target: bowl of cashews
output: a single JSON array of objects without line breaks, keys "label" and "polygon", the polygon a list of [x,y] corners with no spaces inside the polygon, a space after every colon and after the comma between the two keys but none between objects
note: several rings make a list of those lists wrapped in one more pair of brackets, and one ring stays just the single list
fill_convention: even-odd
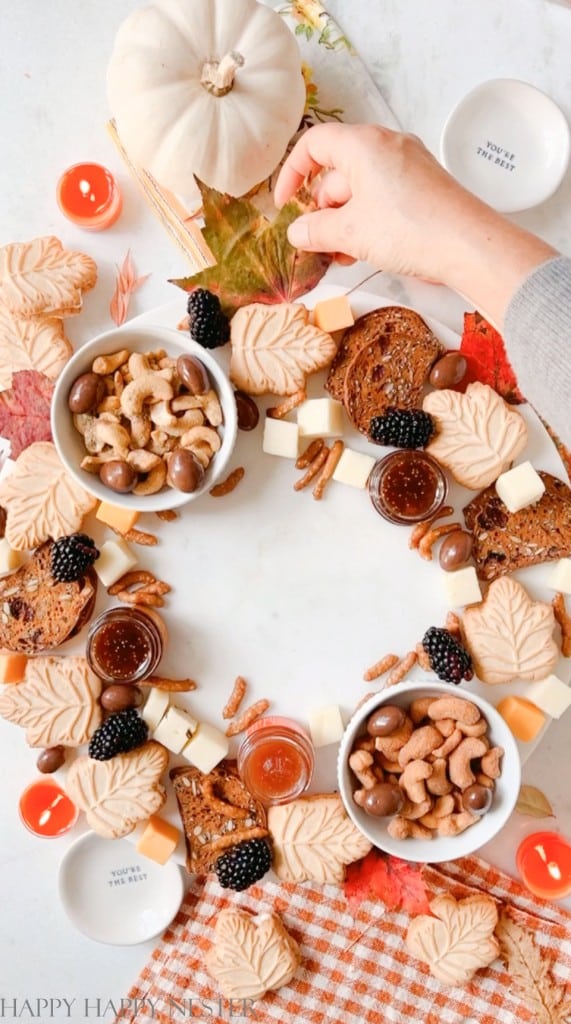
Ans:
[{"label": "bowl of cashews", "polygon": [[521,768],[518,750],[510,729],[495,708],[478,694],[448,684],[408,681],[370,696],[354,713],[342,737],[338,758],[338,784],[343,803],[352,821],[377,848],[411,862],[437,863],[468,855],[497,836],[515,807],[520,787]]},{"label": "bowl of cashews", "polygon": [[63,465],[84,489],[100,500],[142,512],[154,512],[177,508],[207,492],[225,475],[237,436],[237,413],[233,389],[226,374],[213,355],[179,331],[161,326],[128,326],[101,334],[78,349],[64,368],[57,381],[52,401],[51,425],[54,442]]}]

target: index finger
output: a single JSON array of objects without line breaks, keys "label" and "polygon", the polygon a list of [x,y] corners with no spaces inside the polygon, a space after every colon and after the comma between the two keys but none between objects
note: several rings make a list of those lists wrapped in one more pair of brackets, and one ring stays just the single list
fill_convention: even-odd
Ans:
[{"label": "index finger", "polygon": [[317,125],[310,128],[298,141],[282,166],[274,190],[274,199],[276,206],[281,207],[297,190],[308,176],[317,172],[324,168],[334,168],[343,172],[347,170],[347,154],[349,149],[346,138],[347,133],[354,130],[353,126],[336,123]]}]

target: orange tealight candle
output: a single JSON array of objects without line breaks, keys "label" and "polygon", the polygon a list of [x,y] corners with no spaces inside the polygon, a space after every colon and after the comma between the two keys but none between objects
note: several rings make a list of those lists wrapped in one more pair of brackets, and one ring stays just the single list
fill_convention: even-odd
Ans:
[{"label": "orange tealight candle", "polygon": [[122,196],[116,180],[106,168],[96,163],[75,164],[66,170],[59,179],[56,192],[57,202],[63,214],[79,227],[90,230],[102,230],[111,226],[119,217],[122,207]]},{"label": "orange tealight candle", "polygon": [[78,809],[62,788],[55,780],[42,778],[32,783],[25,789],[20,798],[19,805],[20,817],[25,826],[36,836],[53,838],[61,835],[70,830],[78,819]]},{"label": "orange tealight candle", "polygon": [[548,900],[554,900],[563,898],[571,893],[571,844],[557,832],[539,832],[527,836],[519,846],[516,856],[516,866],[526,887],[535,895]]}]

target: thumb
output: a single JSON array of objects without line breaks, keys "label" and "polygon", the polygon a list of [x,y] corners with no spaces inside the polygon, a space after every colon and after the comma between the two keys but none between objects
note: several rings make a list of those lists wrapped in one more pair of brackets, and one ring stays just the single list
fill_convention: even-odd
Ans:
[{"label": "thumb", "polygon": [[306,214],[300,217],[289,226],[287,233],[288,240],[294,247],[308,251],[334,253],[341,252],[347,255],[358,257],[358,253],[355,249],[354,233],[345,212],[346,207],[339,209],[327,209]]}]

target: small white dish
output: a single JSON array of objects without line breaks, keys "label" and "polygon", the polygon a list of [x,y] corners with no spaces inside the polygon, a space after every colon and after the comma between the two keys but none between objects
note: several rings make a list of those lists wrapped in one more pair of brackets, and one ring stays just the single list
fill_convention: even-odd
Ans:
[{"label": "small white dish", "polygon": [[164,930],[176,915],[183,899],[184,891],[183,875],[178,864],[171,860],[162,866],[138,854],[132,844],[123,839],[106,839],[91,831],[77,838],[68,848],[61,862],[59,872],[59,895],[65,911],[73,925],[86,936],[100,943],[124,946],[137,944],[149,940]]},{"label": "small white dish", "polygon": [[550,97],[530,84],[514,79],[494,79],[482,83],[465,96],[450,114],[444,126],[441,138],[441,160],[445,168],[465,187],[500,212],[509,213],[528,209],[543,202],[557,190],[567,170],[571,148],[569,125],[562,111]]}]

